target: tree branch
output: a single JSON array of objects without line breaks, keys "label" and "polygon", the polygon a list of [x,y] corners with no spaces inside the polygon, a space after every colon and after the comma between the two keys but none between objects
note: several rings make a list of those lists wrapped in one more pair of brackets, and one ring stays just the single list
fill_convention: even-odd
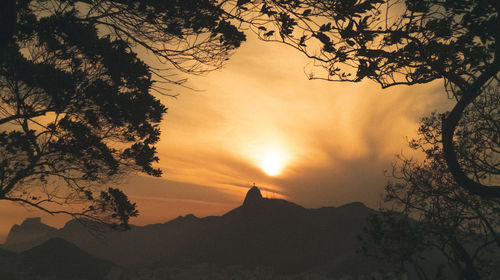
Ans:
[{"label": "tree branch", "polygon": [[482,89],[487,82],[498,74],[500,67],[499,59],[496,57],[494,62],[475,80],[473,84],[468,87],[462,92],[462,96],[458,102],[449,114],[443,118],[442,127],[442,132],[443,154],[449,169],[457,183],[472,193],[484,197],[492,198],[493,197],[500,197],[500,186],[490,186],[484,185],[469,178],[465,173],[459,163],[453,140],[454,133],[465,109],[482,93]]}]

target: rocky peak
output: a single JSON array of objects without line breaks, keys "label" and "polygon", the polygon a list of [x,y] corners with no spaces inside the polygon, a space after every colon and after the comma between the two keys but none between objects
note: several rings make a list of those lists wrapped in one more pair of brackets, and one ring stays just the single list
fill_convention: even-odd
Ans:
[{"label": "rocky peak", "polygon": [[265,198],[263,198],[259,188],[256,186],[254,186],[247,192],[243,205],[251,205],[259,202],[263,200]]},{"label": "rocky peak", "polygon": [[14,225],[11,230],[11,232],[14,231],[20,231],[24,232],[31,231],[35,232],[39,231],[48,232],[56,230],[55,228],[49,226],[42,223],[40,217],[33,217],[31,218],[27,218],[23,221],[21,225]]},{"label": "rocky peak", "polygon": [[56,228],[46,225],[41,222],[41,218],[37,217],[25,219],[21,225],[14,225],[9,232],[6,241],[4,245],[5,249],[13,251],[21,251],[30,248],[28,244],[39,244],[47,239],[49,235],[54,234],[57,230]]},{"label": "rocky peak", "polygon": [[29,218],[26,218],[21,225],[21,226],[25,226],[36,225],[42,224],[41,222],[41,218],[39,217],[33,217]]}]

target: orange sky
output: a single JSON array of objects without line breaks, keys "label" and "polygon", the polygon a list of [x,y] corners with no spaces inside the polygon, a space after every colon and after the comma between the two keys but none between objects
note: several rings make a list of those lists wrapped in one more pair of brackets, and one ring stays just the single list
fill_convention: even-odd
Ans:
[{"label": "orange sky", "polygon": [[[376,209],[378,199],[386,181],[384,170],[390,168],[395,155],[403,151],[410,155],[405,139],[414,135],[420,118],[432,111],[444,111],[448,104],[441,80],[424,86],[399,87],[383,90],[375,83],[368,81],[356,84],[309,81],[304,73],[304,68],[309,62],[297,52],[282,45],[260,42],[250,35],[248,40],[234,55],[223,70],[213,72],[205,77],[189,77],[189,86],[204,91],[196,92],[181,88],[172,88],[172,93],[181,93],[177,99],[160,96],[169,109],[161,128],[163,133],[158,148],[160,160],[159,166],[164,170],[163,178],[149,178],[142,176],[124,178],[120,184],[138,204],[141,216],[131,222],[137,224],[164,222],[177,216],[192,213],[198,216],[219,215],[240,204],[247,189],[254,183],[266,189],[264,196],[285,198],[307,207],[335,206],[359,200]],[[44,222],[56,226],[62,226],[67,217],[52,217],[5,202],[0,202],[0,244],[12,225],[21,223],[26,217],[41,216]],[[270,176],[263,170],[263,166],[273,169],[277,176]]]}]

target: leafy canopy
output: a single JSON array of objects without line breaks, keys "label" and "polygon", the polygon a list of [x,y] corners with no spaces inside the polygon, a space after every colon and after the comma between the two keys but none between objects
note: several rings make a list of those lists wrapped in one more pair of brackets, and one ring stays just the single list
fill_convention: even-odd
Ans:
[{"label": "leafy canopy", "polygon": [[[442,153],[441,128],[441,119],[437,113],[422,119],[418,138],[410,141],[410,148],[425,153],[425,159],[420,161],[400,156],[392,173],[392,181],[386,187],[384,198],[384,206],[379,215],[372,217],[364,235],[365,253],[398,262],[407,269],[414,267],[422,279],[431,279],[432,270],[421,268],[423,263],[437,261],[430,256],[441,256],[441,263],[434,263],[435,267],[446,267],[457,272],[465,279],[495,279],[500,275],[499,264],[494,256],[500,252],[500,200],[496,198],[482,198],[457,187],[457,183],[447,167]],[[461,165],[468,176],[478,181],[500,178],[500,145],[494,136],[499,134],[500,128],[496,124],[500,123],[500,97],[497,93],[499,89],[490,87],[474,102],[474,106],[465,111],[456,132],[457,153]],[[445,272],[437,270],[436,274]]]},{"label": "leafy canopy", "polygon": [[152,93],[161,91],[161,84],[181,84],[183,80],[172,80],[165,73],[146,64],[136,53],[140,49],[148,51],[174,69],[197,74],[219,68],[231,53],[246,38],[224,16],[223,11],[211,0],[126,1],[18,0],[13,34],[0,54],[0,190],[0,198],[32,206],[53,214],[58,212],[127,226],[129,217],[137,215],[135,207],[119,189],[112,187],[102,190],[102,186],[108,184],[123,172],[140,171],[153,176],[161,176],[161,170],[152,166],[158,159],[155,146],[160,136],[159,126],[166,109]]},{"label": "leafy canopy", "polygon": [[[435,0],[227,0],[152,0],[142,1],[120,0],[7,0],[1,2],[3,32],[0,41],[0,126],[0,198],[25,203],[52,213],[62,212],[77,216],[98,217],[101,212],[123,224],[128,223],[128,216],[136,215],[135,205],[129,202],[115,187],[99,193],[100,187],[128,169],[142,171],[157,177],[162,172],[152,166],[158,160],[155,147],[160,135],[158,125],[167,109],[151,93],[164,93],[162,84],[182,84],[183,80],[173,79],[163,71],[143,62],[136,53],[141,50],[154,55],[169,68],[188,73],[200,74],[220,68],[245,37],[240,29],[249,28],[263,40],[279,42],[293,47],[315,61],[309,78],[334,81],[357,82],[367,78],[379,83],[383,88],[401,84],[412,85],[443,79],[447,90],[457,101],[456,106],[442,120],[442,153],[455,181],[470,192],[486,197],[500,196],[499,188],[489,185],[468,173],[460,163],[455,132],[464,113],[490,84],[498,83],[499,53],[498,5],[494,1],[480,0],[441,1]],[[54,210],[50,205],[67,205],[69,201],[81,206],[76,210]]]},{"label": "leafy canopy", "polygon": [[385,88],[397,85],[410,85],[427,83],[437,79],[442,79],[449,94],[457,100],[456,106],[443,119],[443,151],[448,167],[458,183],[472,193],[489,197],[500,197],[500,187],[486,185],[469,178],[459,163],[453,140],[454,133],[465,109],[491,84],[498,84],[500,65],[500,48],[496,41],[500,37],[499,8],[498,1],[482,0],[462,0],[452,1],[430,0],[270,0],[248,1],[223,1],[225,9],[231,11],[235,18],[248,25],[262,40],[282,43],[294,48],[314,61],[309,78],[345,82],[358,82],[368,78]]}]

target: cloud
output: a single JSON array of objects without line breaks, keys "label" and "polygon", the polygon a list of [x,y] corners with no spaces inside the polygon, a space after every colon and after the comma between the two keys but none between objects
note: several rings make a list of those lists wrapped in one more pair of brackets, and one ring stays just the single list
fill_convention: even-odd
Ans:
[{"label": "cloud", "polygon": [[[158,148],[160,159],[159,165],[165,172],[163,178],[157,179],[141,176],[124,179],[124,189],[132,198],[137,200],[141,215],[134,223],[162,222],[180,215],[191,213],[201,216],[221,214],[241,203],[248,188],[254,183],[266,189],[265,196],[282,197],[309,207],[344,204],[353,201],[361,201],[376,208],[378,196],[387,180],[383,170],[390,168],[395,155],[406,147],[406,137],[413,137],[421,117],[434,110],[442,111],[449,107],[441,82],[437,81],[426,85],[382,89],[370,80],[359,83],[336,83],[321,81],[309,81],[302,70],[309,61],[294,50],[281,45],[260,42],[249,35],[249,40],[236,53],[223,70],[211,73],[205,77],[191,77],[189,86],[205,91],[197,92],[176,88],[170,93],[182,93],[177,99],[158,96],[170,108],[161,127],[163,133]],[[8,230],[13,223],[20,223],[25,217],[41,214],[26,212],[23,208],[1,205],[0,213],[9,213],[0,218],[0,235]],[[259,162],[270,150],[284,158],[282,174],[274,177],[267,175],[262,169]],[[53,225],[62,225],[66,218],[43,218]]]},{"label": "cloud", "polygon": [[[383,90],[375,83],[368,81],[360,83],[337,83],[308,80],[301,69],[309,62],[295,51],[279,45],[269,44],[250,38],[246,45],[239,50],[222,71],[212,73],[206,77],[192,79],[191,84],[204,89],[203,93],[183,93],[179,99],[173,103],[163,129],[166,133],[159,148],[162,166],[166,171],[165,178],[215,187],[231,189],[243,196],[240,186],[249,186],[254,182],[307,206],[337,205],[355,200],[359,200],[374,206],[385,183],[384,170],[390,167],[395,155],[406,147],[406,137],[413,137],[418,126],[418,120],[429,112],[446,108],[447,100],[439,81],[426,85],[406,87],[397,87]],[[267,176],[259,165],[259,158],[264,157],[265,150],[277,150],[287,158],[283,173],[276,177]]]}]

